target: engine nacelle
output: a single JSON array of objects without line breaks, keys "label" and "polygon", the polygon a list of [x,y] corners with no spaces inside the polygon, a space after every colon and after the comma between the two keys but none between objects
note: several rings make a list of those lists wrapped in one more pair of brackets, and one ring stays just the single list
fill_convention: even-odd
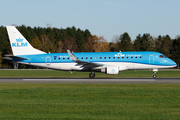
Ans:
[{"label": "engine nacelle", "polygon": [[119,74],[119,67],[117,66],[109,66],[105,68],[103,68],[102,67],[101,72],[108,74]]}]

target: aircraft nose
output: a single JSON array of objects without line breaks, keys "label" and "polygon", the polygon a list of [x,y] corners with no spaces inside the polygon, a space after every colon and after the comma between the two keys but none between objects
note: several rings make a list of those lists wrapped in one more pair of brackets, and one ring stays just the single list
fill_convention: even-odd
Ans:
[{"label": "aircraft nose", "polygon": [[172,66],[176,67],[177,65],[172,59],[171,64]]}]

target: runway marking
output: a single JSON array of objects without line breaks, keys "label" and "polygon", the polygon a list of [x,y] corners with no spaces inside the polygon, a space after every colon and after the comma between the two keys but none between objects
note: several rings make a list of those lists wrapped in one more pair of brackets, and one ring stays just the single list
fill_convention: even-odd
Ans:
[{"label": "runway marking", "polygon": [[109,81],[107,82],[116,81],[155,81],[155,79],[23,79],[23,81],[86,81],[87,83],[87,81],[91,82],[94,81],[92,82],[97,81],[97,82],[100,81],[107,81],[105,82]]}]

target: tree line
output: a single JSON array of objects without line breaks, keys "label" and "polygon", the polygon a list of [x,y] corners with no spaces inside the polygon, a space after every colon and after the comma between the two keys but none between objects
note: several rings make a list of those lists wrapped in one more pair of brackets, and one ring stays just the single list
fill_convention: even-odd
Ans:
[{"label": "tree line", "polygon": [[[135,40],[131,40],[131,38],[127,32],[124,33],[120,35],[113,38],[112,42],[108,43],[103,36],[99,36],[93,35],[91,33],[88,29],[84,30],[82,30],[78,28],[72,27],[68,27],[64,29],[62,27],[61,29],[57,28],[53,28],[47,27],[49,28],[35,27],[34,28],[27,26],[24,25],[20,26],[16,26],[16,27],[22,34],[32,45],[34,47],[45,52],[49,53],[59,53],[64,52],[68,49],[75,52],[98,52],[123,51],[154,51],[159,52],[174,60],[178,65],[178,69],[179,68],[180,58],[180,36],[178,36],[174,39],[171,39],[169,35],[163,36],[159,35],[158,37],[154,37],[147,33],[137,35],[136,39]],[[0,65],[4,68],[8,68],[8,66],[12,67],[13,66],[12,62],[3,59],[3,55],[6,54],[12,54],[11,48],[10,46],[6,29],[3,25],[0,28]],[[23,69],[28,67],[26,65],[22,65]]]}]

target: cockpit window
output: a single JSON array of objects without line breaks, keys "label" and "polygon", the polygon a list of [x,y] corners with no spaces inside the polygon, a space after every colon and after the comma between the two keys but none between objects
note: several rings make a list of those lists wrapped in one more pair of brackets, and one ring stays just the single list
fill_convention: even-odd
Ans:
[{"label": "cockpit window", "polygon": [[159,55],[159,58],[168,58],[164,55]]}]

